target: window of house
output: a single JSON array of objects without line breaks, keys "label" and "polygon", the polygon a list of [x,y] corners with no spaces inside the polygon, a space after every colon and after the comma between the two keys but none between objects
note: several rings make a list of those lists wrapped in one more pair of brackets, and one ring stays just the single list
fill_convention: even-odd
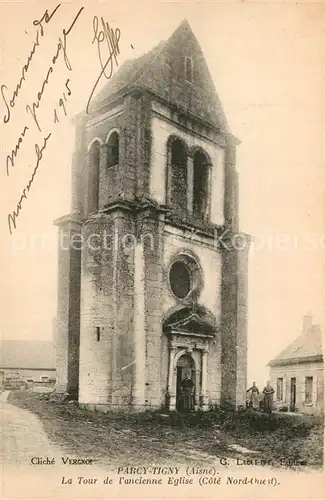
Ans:
[{"label": "window of house", "polygon": [[203,220],[207,218],[208,214],[209,192],[209,167],[207,158],[203,152],[197,151],[194,156],[193,161],[193,165],[194,169],[193,174],[193,214],[197,217]]},{"label": "window of house", "polygon": [[184,214],[186,213],[187,209],[187,153],[185,144],[179,139],[174,139],[171,145],[170,157],[169,174],[169,202],[172,207]]},{"label": "window of house", "polygon": [[283,378],[277,378],[276,396],[278,401],[283,401]]},{"label": "window of house", "polygon": [[113,131],[115,132],[111,133],[108,139],[107,146],[107,166],[110,167],[118,164],[119,162],[119,135],[117,131]]},{"label": "window of house", "polygon": [[313,377],[307,376],[309,377],[305,377],[305,403],[312,403],[313,389]]},{"label": "window of house", "polygon": [[186,57],[185,60],[185,77],[186,81],[191,82],[193,82],[193,62],[191,58],[190,57]]},{"label": "window of house", "polygon": [[93,213],[98,211],[99,205],[99,179],[100,157],[100,143],[96,140],[91,146],[89,152],[89,166],[88,189],[88,209],[89,213]]}]

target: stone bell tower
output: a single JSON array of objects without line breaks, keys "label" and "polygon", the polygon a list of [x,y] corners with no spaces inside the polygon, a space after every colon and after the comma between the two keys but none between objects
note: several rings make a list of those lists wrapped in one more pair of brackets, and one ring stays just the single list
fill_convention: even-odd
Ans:
[{"label": "stone bell tower", "polygon": [[90,114],[81,115],[76,122],[76,150],[73,162],[73,198],[71,215],[58,220],[60,235],[67,243],[59,248],[58,351],[58,387],[78,395],[80,403],[109,407],[156,408],[164,406],[174,411],[183,407],[182,382],[187,375],[191,378],[193,387],[188,404],[194,408],[203,408],[226,401],[237,405],[245,402],[246,383],[247,254],[249,238],[239,233],[238,212],[238,178],[235,165],[236,138],[231,134],[201,49],[187,21],[183,21],[170,38],[136,60],[125,62],[91,104]]}]

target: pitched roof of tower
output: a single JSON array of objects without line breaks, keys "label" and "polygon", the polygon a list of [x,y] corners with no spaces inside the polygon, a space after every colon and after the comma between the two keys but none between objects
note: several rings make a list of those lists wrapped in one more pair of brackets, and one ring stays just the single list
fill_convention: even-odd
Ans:
[{"label": "pitched roof of tower", "polygon": [[319,325],[311,325],[309,329],[298,337],[290,344],[277,356],[268,363],[272,366],[279,364],[284,364],[287,362],[292,362],[313,359],[316,357],[321,359],[323,355],[321,330]]},{"label": "pitched roof of tower", "polygon": [[[146,89],[173,105],[188,113],[211,122],[225,132],[229,132],[229,127],[201,48],[187,20],[184,20],[167,40],[161,42],[148,52],[135,59],[126,60],[110,79],[105,86],[93,99],[90,106],[91,112],[97,110],[114,97],[127,91],[132,87],[141,87]],[[186,57],[192,58],[194,78],[193,83],[186,82],[184,76],[184,62]]]},{"label": "pitched roof of tower", "polygon": [[124,62],[123,63],[116,72],[109,80],[105,86],[96,96],[92,101],[92,105],[95,107],[119,91],[135,83],[139,77],[151,63],[161,50],[165,42],[160,42],[159,44],[148,52],[134,59],[129,59]]}]

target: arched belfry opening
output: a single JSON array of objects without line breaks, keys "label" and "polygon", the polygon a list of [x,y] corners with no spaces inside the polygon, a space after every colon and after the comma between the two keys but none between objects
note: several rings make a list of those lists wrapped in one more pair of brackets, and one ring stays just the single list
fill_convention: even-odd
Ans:
[{"label": "arched belfry opening", "polygon": [[196,151],[193,157],[193,214],[198,218],[205,220],[208,218],[209,212],[209,177],[210,163],[206,154],[200,150]]},{"label": "arched belfry opening", "polygon": [[119,135],[118,131],[114,130],[109,136],[107,142],[107,167],[111,167],[119,164]]},{"label": "arched belfry opening", "polygon": [[89,149],[88,156],[88,214],[96,213],[99,208],[99,183],[100,161],[100,155],[101,145],[99,141],[95,140],[91,145]]},{"label": "arched belfry opening", "polygon": [[173,138],[169,143],[168,160],[169,158],[168,171],[168,200],[171,207],[185,214],[187,210],[187,149],[185,144],[180,138]]}]

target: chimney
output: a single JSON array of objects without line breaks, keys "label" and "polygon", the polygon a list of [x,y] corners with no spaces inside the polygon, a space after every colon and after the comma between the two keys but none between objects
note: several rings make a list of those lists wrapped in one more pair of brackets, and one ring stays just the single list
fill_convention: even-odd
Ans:
[{"label": "chimney", "polygon": [[305,335],[309,333],[312,327],[312,315],[309,313],[305,315],[303,319],[303,334]]},{"label": "chimney", "polygon": [[312,331],[313,335],[317,336],[321,336],[321,325],[319,324],[314,324],[316,325],[312,325]]}]

